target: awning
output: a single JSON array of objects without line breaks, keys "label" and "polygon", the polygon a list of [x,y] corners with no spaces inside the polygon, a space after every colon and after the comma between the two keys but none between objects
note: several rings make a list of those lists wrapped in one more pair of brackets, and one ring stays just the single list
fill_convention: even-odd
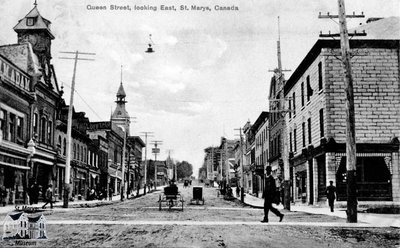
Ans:
[{"label": "awning", "polygon": [[17,165],[5,162],[0,161],[0,164],[3,165],[8,166],[19,169],[26,170],[30,170],[30,167],[26,166]]}]

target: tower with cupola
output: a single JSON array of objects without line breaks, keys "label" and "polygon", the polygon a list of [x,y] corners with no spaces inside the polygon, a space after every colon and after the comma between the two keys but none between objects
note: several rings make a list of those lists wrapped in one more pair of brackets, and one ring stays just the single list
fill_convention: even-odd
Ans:
[{"label": "tower with cupola", "polygon": [[32,48],[39,61],[38,61],[41,67],[42,73],[44,80],[47,84],[51,85],[52,70],[50,61],[52,57],[51,54],[51,41],[55,38],[50,28],[51,22],[40,15],[39,11],[35,0],[34,7],[23,19],[19,20],[17,25],[14,27],[14,31],[18,34],[18,43],[20,44],[28,42],[32,45]]}]

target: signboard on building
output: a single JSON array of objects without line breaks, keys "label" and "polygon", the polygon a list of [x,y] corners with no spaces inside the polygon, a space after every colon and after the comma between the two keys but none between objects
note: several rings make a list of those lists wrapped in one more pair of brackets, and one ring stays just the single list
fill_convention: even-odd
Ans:
[{"label": "signboard on building", "polygon": [[107,129],[111,129],[111,122],[92,122],[89,124],[89,128],[90,130]]},{"label": "signboard on building", "polygon": [[152,153],[160,153],[160,148],[152,148]]}]

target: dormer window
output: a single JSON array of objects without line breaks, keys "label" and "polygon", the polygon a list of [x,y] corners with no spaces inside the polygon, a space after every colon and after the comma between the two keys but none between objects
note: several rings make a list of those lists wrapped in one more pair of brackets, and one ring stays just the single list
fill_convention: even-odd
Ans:
[{"label": "dormer window", "polygon": [[28,20],[26,22],[27,26],[33,26],[34,24],[34,20],[35,18],[30,17],[26,19]]}]

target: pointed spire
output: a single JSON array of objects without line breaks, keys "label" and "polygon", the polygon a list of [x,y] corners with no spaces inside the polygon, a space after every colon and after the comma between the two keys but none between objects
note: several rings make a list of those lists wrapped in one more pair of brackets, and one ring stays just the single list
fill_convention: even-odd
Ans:
[{"label": "pointed spire", "polygon": [[35,8],[38,4],[37,5],[37,0],[35,0],[34,4]]},{"label": "pointed spire", "polygon": [[126,95],[122,82],[121,82],[116,96],[118,97],[116,98],[125,98],[126,96]]}]

